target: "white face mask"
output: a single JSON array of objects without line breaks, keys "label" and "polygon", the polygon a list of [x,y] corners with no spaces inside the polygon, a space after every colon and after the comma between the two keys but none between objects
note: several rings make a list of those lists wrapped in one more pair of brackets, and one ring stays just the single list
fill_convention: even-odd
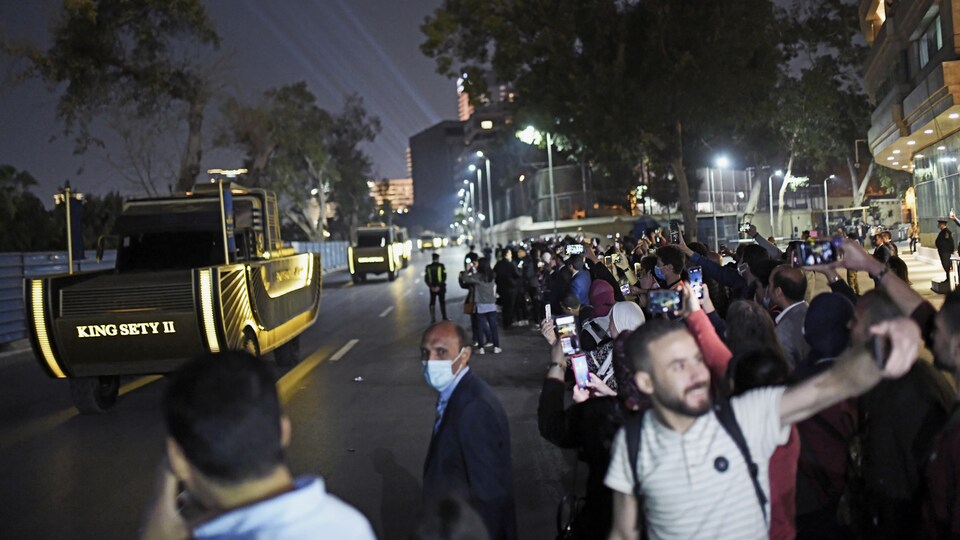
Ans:
[{"label": "white face mask", "polygon": [[464,350],[463,346],[456,357],[452,360],[434,360],[422,361],[424,368],[424,376],[427,383],[432,387],[439,392],[443,391],[452,383],[463,367],[462,364],[455,374],[452,370],[452,366],[456,360],[460,357]]}]

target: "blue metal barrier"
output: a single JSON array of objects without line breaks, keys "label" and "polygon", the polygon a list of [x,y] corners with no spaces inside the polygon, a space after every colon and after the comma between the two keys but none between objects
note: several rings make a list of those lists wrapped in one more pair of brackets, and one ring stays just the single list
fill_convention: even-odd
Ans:
[{"label": "blue metal barrier", "polygon": [[[67,252],[31,252],[29,253],[0,253],[0,345],[27,338],[27,334],[24,320],[23,279],[42,276],[68,273]],[[298,253],[317,252],[321,254],[321,263],[324,272],[346,268],[348,264],[347,257],[349,242],[294,242],[290,244]],[[116,251],[105,251],[103,261],[97,262],[94,258],[74,262],[74,270],[80,272],[114,268],[116,260]]]},{"label": "blue metal barrier", "polygon": [[348,264],[347,256],[348,252],[349,242],[343,241],[336,241],[332,242],[291,242],[291,246],[295,249],[297,253],[316,252],[321,254],[321,262],[323,271],[328,272],[346,268]]},{"label": "blue metal barrier", "polygon": [[[25,339],[27,334],[24,322],[23,279],[41,276],[68,273],[67,252],[31,252],[29,253],[0,253],[0,345],[21,339]],[[105,251],[103,260],[98,262],[94,259],[74,261],[74,270],[78,272],[113,268],[115,264],[116,251]]]}]

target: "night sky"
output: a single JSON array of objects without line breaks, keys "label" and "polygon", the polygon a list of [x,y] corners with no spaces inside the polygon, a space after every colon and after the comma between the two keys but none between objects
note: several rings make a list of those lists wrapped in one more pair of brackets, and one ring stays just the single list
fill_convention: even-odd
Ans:
[{"label": "night sky", "polygon": [[[433,61],[423,56],[418,47],[423,39],[418,27],[442,0],[313,0],[208,0],[204,2],[222,40],[220,51],[226,59],[223,82],[228,92],[248,101],[266,89],[305,80],[323,108],[337,112],[347,94],[356,92],[363,97],[369,113],[379,116],[384,128],[374,143],[365,148],[375,162],[375,177],[406,177],[405,152],[410,136],[443,119],[456,119],[455,83],[435,74]],[[33,191],[48,203],[57,186],[69,179],[75,188],[98,195],[115,188],[126,194],[136,193],[105,161],[102,151],[92,150],[83,156],[74,156],[72,143],[62,136],[63,125],[55,116],[56,96],[37,81],[11,87],[7,80],[12,66],[0,59],[0,162],[32,173],[41,184]],[[0,31],[6,37],[41,45],[47,43],[51,23],[63,0],[0,0]],[[208,108],[202,168],[241,166],[238,153],[211,148],[215,106]]]}]

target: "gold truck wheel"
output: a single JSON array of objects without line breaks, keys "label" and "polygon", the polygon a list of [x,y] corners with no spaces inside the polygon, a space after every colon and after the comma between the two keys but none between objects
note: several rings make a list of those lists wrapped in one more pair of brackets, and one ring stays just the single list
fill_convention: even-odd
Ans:
[{"label": "gold truck wheel", "polygon": [[103,376],[101,377],[82,377],[69,380],[72,401],[81,414],[99,414],[108,410],[116,403],[119,389],[119,376]]}]

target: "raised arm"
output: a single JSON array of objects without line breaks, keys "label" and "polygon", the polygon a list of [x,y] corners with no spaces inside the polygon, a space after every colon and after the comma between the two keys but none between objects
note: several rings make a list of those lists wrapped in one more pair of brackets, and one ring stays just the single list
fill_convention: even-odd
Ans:
[{"label": "raised arm", "polygon": [[747,235],[759,245],[764,248],[770,257],[777,260],[782,259],[784,254],[778,247],[770,242],[757,232],[755,225],[751,224],[747,233]]},{"label": "raised arm", "polygon": [[857,243],[849,239],[844,239],[841,245],[843,252],[843,260],[832,264],[854,271],[865,271],[875,280],[876,286],[881,287],[885,290],[895,304],[906,314],[911,314],[924,302],[923,298],[908,284],[889,271],[885,265],[870,255]]},{"label": "raised arm", "polygon": [[871,327],[871,334],[882,337],[888,337],[890,341],[890,351],[883,371],[877,366],[870,351],[862,343],[848,349],[829,370],[789,388],[784,392],[780,405],[780,415],[781,425],[793,424],[806,419],[845,399],[860,395],[874,386],[883,378],[897,378],[908,372],[918,357],[920,341],[920,329],[914,321],[905,317],[883,322]]}]

